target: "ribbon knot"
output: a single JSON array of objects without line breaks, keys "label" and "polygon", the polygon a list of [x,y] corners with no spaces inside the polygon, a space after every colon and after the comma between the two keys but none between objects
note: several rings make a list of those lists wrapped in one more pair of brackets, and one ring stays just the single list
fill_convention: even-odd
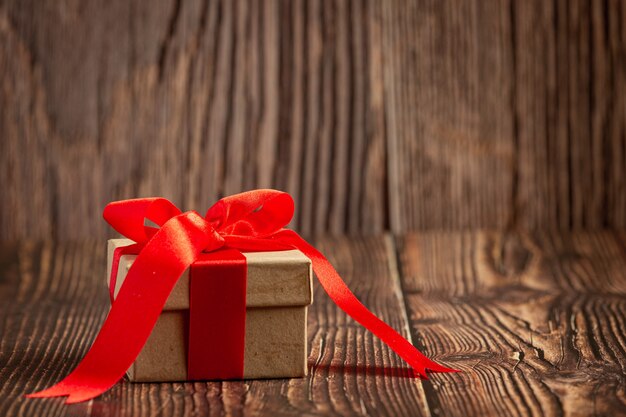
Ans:
[{"label": "ribbon knot", "polygon": [[[103,216],[118,232],[137,243],[132,247],[141,249],[128,274],[97,337],[86,356],[71,374],[51,388],[28,396],[35,397],[69,396],[67,404],[91,399],[105,392],[121,378],[137,357],[147,340],[171,291],[182,273],[196,261],[202,252],[211,252],[223,249],[233,249],[250,252],[298,249],[311,259],[313,268],[322,287],[333,301],[350,316],[376,335],[421,375],[426,378],[426,370],[441,372],[456,372],[428,359],[405,339],[361,304],[325,257],[293,231],[284,228],[292,219],[295,204],[289,194],[274,190],[265,189],[246,192],[221,199],[209,209],[204,217],[194,211],[182,213],[174,204],[163,198],[148,198],[117,201],[106,205]],[[146,220],[157,226],[146,225]]]},{"label": "ribbon knot", "polygon": [[202,234],[206,241],[205,245],[201,247],[201,252],[212,252],[218,250],[224,246],[226,242],[225,238],[215,228],[212,223],[208,221],[195,211],[189,211],[173,217],[166,221],[162,227],[169,227],[171,222],[182,222],[179,224],[171,224],[172,228],[176,230],[184,230],[186,235],[193,235],[190,231],[193,227],[198,233]]}]

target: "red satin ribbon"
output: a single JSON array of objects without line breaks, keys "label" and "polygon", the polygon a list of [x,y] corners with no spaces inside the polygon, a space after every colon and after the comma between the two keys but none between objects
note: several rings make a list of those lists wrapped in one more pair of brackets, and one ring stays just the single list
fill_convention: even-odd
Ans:
[{"label": "red satin ribbon", "polygon": [[242,379],[244,370],[244,358],[246,307],[247,261],[244,255],[239,250],[222,250],[202,255],[190,268],[190,292],[188,362],[187,380],[226,379]]},{"label": "red satin ribbon", "polygon": [[[360,303],[325,257],[293,231],[284,229],[293,216],[294,204],[290,195],[281,191],[261,189],[234,195],[222,199],[210,208],[204,218],[194,211],[182,213],[170,201],[160,198],[125,200],[111,203],[104,209],[104,218],[119,232],[143,247],[131,268],[93,345],[85,357],[72,373],[52,387],[27,396],[39,397],[68,396],[66,403],[75,403],[96,397],[113,386],[133,363],[147,340],[175,283],[183,272],[198,259],[202,252],[211,252],[221,249],[234,249],[242,251],[264,251],[298,249],[310,258],[319,281],[332,300],[351,317],[375,334],[422,376],[426,378],[426,370],[438,372],[455,372],[428,359],[392,328],[372,314],[364,305]],[[146,218],[160,227],[155,228],[144,225]]]}]

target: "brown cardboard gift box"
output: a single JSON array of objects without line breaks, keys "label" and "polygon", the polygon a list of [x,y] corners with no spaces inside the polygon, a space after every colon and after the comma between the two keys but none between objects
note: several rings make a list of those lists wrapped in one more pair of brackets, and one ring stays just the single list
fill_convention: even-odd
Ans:
[{"label": "brown cardboard gift box", "polygon": [[[288,251],[243,253],[247,260],[248,272],[247,276],[244,360],[244,379],[261,378],[298,377],[307,375],[307,308],[312,302],[311,261],[297,249]],[[127,373],[130,380],[140,382],[181,381],[187,380],[187,333],[189,306],[189,274],[187,270],[178,281],[168,299],[162,313],[145,346]],[[116,296],[136,255],[122,255],[118,267],[114,296]],[[134,243],[127,239],[110,239],[108,245],[108,280],[115,248]]]}]

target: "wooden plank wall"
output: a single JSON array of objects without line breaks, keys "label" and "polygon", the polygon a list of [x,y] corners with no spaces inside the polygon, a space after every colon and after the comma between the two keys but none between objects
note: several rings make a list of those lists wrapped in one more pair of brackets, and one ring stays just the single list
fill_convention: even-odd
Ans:
[{"label": "wooden plank wall", "polygon": [[201,210],[221,196],[256,187],[277,187],[295,195],[298,210],[293,225],[303,233],[363,233],[431,229],[526,227],[564,229],[626,227],[626,6],[619,0],[449,1],[169,1],[147,2],[114,0],[105,2],[1,0],[0,15],[0,238],[48,237],[67,238],[103,237],[108,231],[99,214],[109,200],[163,194],[185,208]]}]

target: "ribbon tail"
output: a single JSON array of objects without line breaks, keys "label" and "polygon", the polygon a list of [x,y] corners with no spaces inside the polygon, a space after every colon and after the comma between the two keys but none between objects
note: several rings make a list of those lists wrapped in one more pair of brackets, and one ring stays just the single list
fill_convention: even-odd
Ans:
[{"label": "ribbon tail", "polygon": [[[72,373],[63,380],[52,387],[35,393],[25,395],[26,398],[44,398],[64,396],[68,396],[65,402],[67,404],[72,404],[88,400],[97,397],[110,388],[112,385],[105,387],[85,387],[79,374]],[[78,386],[81,391],[76,391]]]},{"label": "ribbon tail", "polygon": [[121,288],[101,329],[89,351],[72,373],[52,387],[26,396],[32,398],[43,397],[68,396],[67,403],[81,402],[98,396],[108,390],[121,378],[132,364],[145,344],[156,322],[169,295],[180,276],[196,259],[209,242],[210,237],[206,229],[206,222],[195,213],[187,213],[175,217],[162,227],[146,245],[133,264]]},{"label": "ribbon tail", "polygon": [[276,240],[291,244],[300,250],[311,259],[314,270],[322,287],[332,300],[345,312],[379,338],[395,352],[423,377],[427,378],[426,371],[441,372],[460,372],[457,370],[443,366],[429,359],[396,331],[377,317],[362,304],[351,291],[325,256],[302,238],[296,233],[290,230],[283,230],[276,235]]}]

